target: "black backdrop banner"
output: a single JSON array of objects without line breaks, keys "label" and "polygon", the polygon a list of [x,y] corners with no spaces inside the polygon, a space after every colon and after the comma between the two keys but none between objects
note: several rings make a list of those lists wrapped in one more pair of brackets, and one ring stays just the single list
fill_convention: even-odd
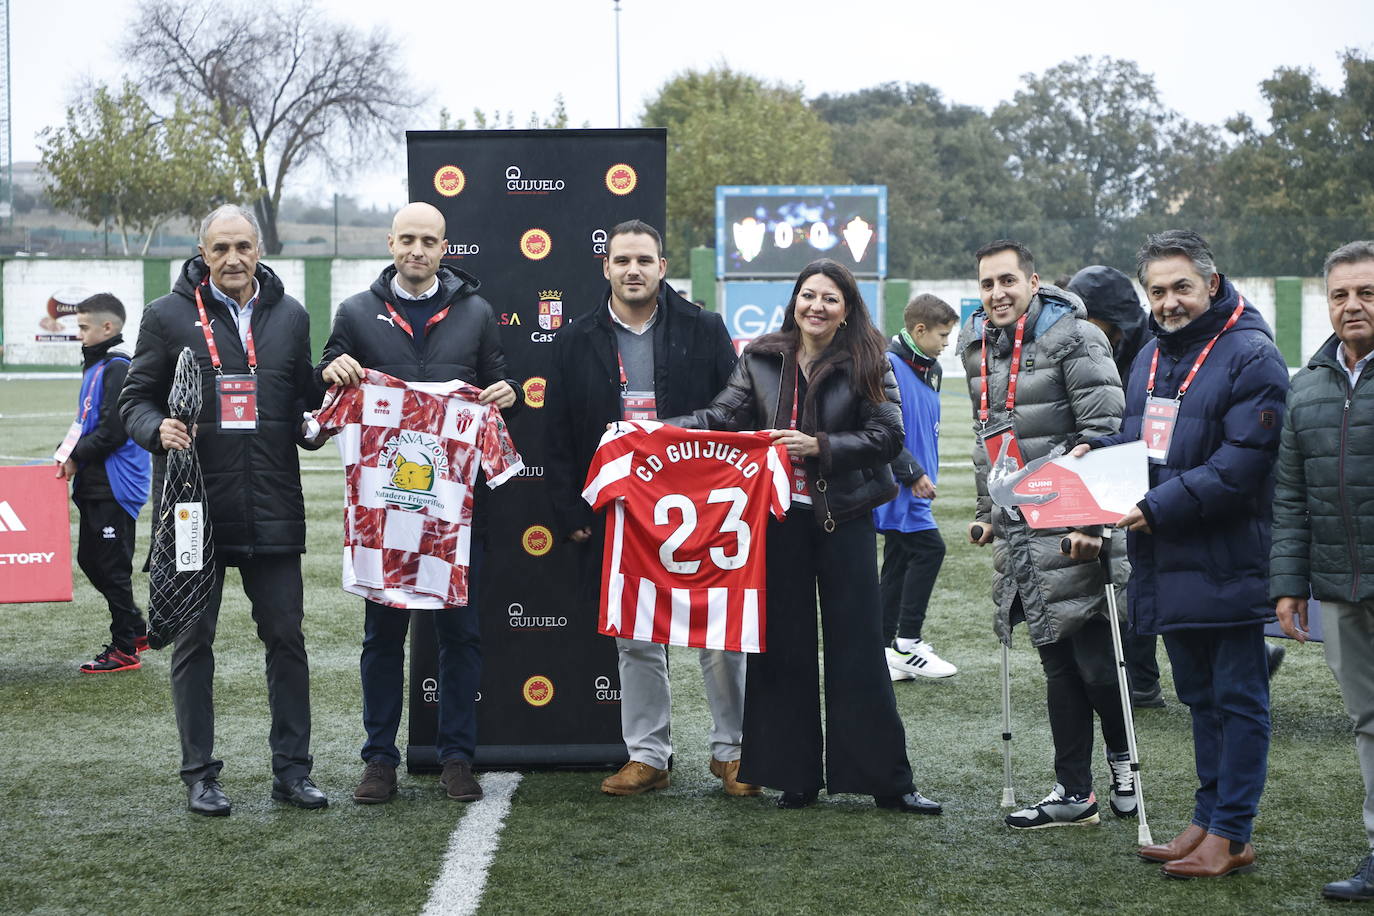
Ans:
[{"label": "black backdrop banner", "polygon": [[[607,232],[619,222],[637,217],[661,229],[665,221],[666,131],[660,129],[407,132],[410,200],[434,203],[446,217],[449,247],[444,263],[474,275],[496,313],[511,374],[522,382],[527,406],[511,420],[511,433],[527,467],[523,474],[487,494],[487,553],[479,587],[483,664],[478,710],[477,767],[617,766],[628,760],[620,729],[620,691],[614,641],[597,633],[595,601],[583,600],[576,546],[554,542],[547,485],[543,406],[551,342],[560,328],[604,302],[606,284],[602,272]],[[437,658],[429,612],[415,612],[411,630],[410,712],[407,763],[410,770],[436,768]]]}]

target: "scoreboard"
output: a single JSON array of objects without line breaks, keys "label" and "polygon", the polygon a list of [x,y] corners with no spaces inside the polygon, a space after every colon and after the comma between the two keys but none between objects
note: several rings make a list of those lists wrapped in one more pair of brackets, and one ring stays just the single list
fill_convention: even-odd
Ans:
[{"label": "scoreboard", "polygon": [[850,185],[846,186],[718,186],[716,190],[717,274],[720,278],[753,277],[794,277],[811,261],[824,257],[841,262],[857,276],[879,278],[886,276],[887,186]]}]

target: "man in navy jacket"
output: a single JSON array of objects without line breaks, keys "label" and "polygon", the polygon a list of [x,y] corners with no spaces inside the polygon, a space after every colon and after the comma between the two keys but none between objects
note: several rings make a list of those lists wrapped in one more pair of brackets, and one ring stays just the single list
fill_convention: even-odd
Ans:
[{"label": "man in navy jacket", "polygon": [[1163,635],[1179,697],[1191,709],[1199,786],[1190,825],[1170,842],[1140,849],[1141,858],[1164,863],[1165,874],[1178,878],[1213,877],[1253,868],[1252,825],[1266,776],[1270,729],[1264,623],[1274,618],[1267,587],[1274,471],[1288,383],[1287,369],[1262,316],[1216,268],[1206,241],[1191,231],[1173,230],[1150,237],[1137,256],[1138,276],[1148,296],[1154,339],[1136,356],[1126,394],[1126,412],[1121,433],[1092,442],[1094,447],[1144,439],[1150,451],[1150,491],[1117,525],[1127,529],[1131,564],[1130,605],[1137,633]]}]

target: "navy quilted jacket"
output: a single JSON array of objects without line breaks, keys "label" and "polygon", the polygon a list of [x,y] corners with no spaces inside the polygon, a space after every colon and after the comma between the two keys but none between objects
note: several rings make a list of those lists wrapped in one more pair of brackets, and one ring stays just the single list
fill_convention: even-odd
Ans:
[{"label": "navy quilted jacket", "polygon": [[[1149,634],[1181,629],[1226,626],[1274,619],[1267,588],[1274,475],[1289,376],[1267,323],[1249,302],[1235,325],[1221,336],[1184,396],[1165,464],[1150,466],[1150,489],[1140,504],[1153,533],[1129,533],[1128,546],[1133,572],[1129,587],[1130,609],[1138,633]],[[1120,434],[1094,441],[1096,447],[1139,439],[1152,355],[1159,350],[1154,396],[1173,399],[1203,347],[1222,328],[1237,304],[1237,291],[1224,276],[1209,311],[1176,332],[1164,332],[1152,318],[1149,325],[1155,339],[1145,345],[1134,362],[1126,394],[1126,412]]]}]

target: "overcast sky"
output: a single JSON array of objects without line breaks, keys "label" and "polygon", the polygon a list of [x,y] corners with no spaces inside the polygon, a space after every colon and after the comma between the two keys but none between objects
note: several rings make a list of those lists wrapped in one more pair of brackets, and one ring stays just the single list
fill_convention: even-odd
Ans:
[{"label": "overcast sky", "polygon": [[[1156,79],[1163,101],[1190,119],[1215,124],[1242,110],[1262,120],[1267,111],[1257,85],[1278,66],[1311,67],[1328,86],[1340,85],[1339,53],[1348,46],[1374,51],[1374,8],[1369,0],[1307,0],[1299,5],[1271,0],[1156,0],[1152,3],[1052,2],[853,0],[687,0],[623,0],[620,21],[622,124],[633,127],[646,99],[677,71],[722,63],[769,79],[802,84],[807,95],[850,91],[888,81],[925,82],[940,88],[948,100],[989,109],[1014,94],[1025,72],[1039,72],[1075,55],[1106,55],[1134,60]],[[393,4],[355,0],[318,0],[330,14],[364,28],[384,25],[400,41],[415,95],[430,99],[409,127],[433,130],[441,105],[460,117],[474,109],[514,111],[520,127],[532,110],[547,115],[558,92],[564,95],[572,126],[616,127],[614,0],[522,0]],[[15,162],[37,159],[36,133],[62,121],[65,105],[82,76],[116,83],[125,71],[116,47],[137,4],[132,0],[10,0],[13,149]],[[286,191],[322,200],[337,190],[382,204],[403,202],[404,152],[398,142],[393,165],[348,178],[313,178]]]}]

